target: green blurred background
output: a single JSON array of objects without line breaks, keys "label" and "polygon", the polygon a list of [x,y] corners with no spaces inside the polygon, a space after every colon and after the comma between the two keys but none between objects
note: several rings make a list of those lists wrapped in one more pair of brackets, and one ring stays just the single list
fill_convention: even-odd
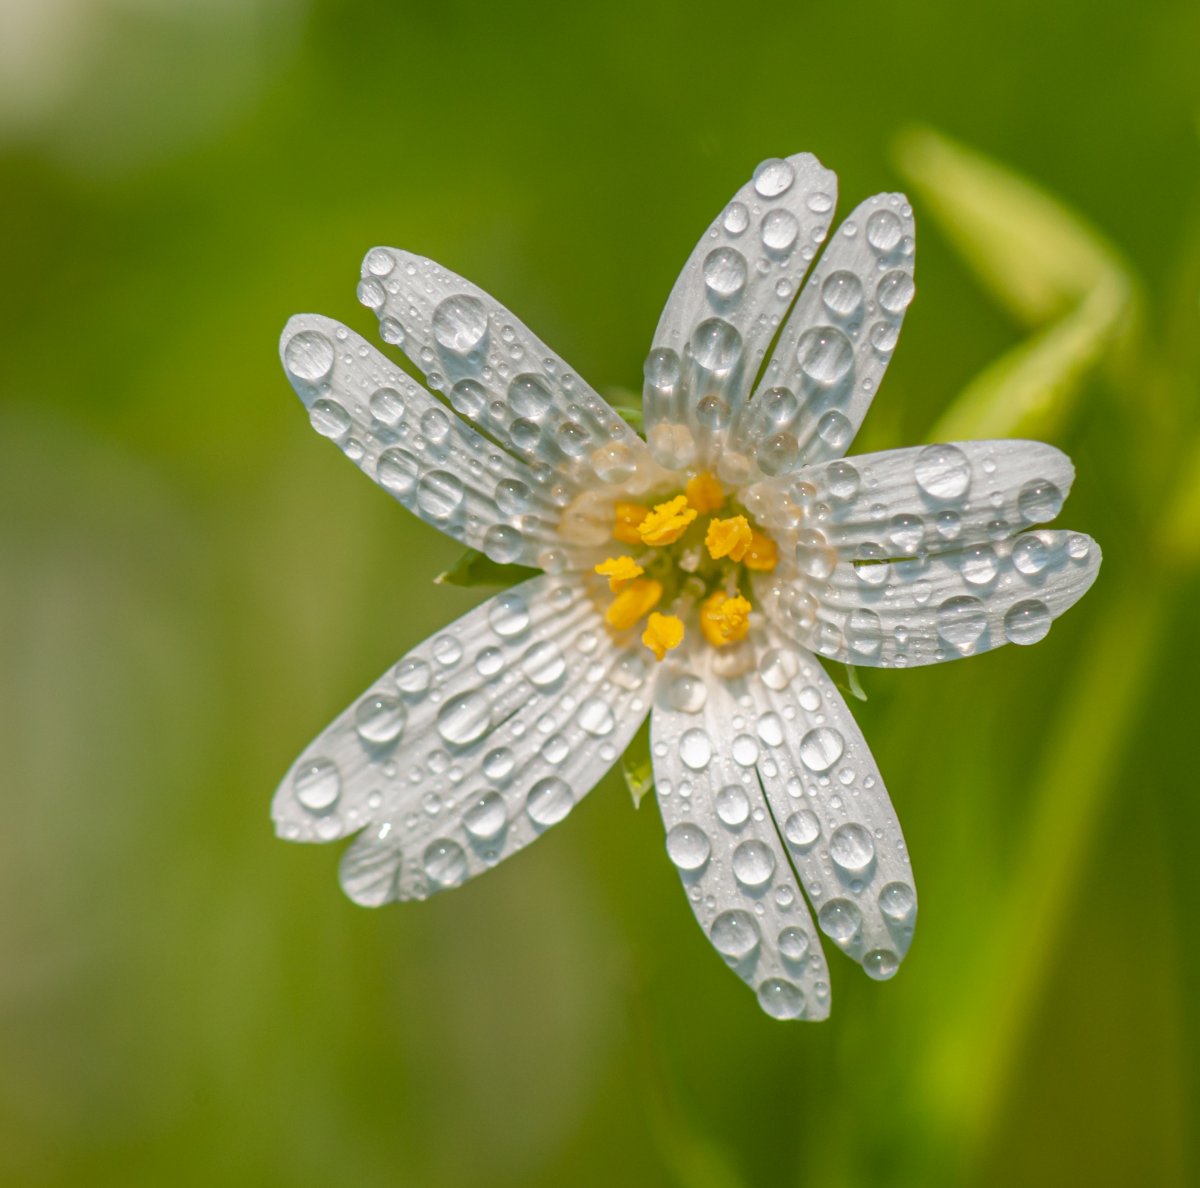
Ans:
[{"label": "green blurred background", "polygon": [[[1195,751],[1200,469],[1195,462],[1200,250],[1197,155],[1199,10],[1191,0],[1150,0],[1131,10],[1090,0],[755,5],[619,0],[597,7],[244,0],[0,0],[0,496],[0,771],[0,1182],[7,1184],[556,1185],[1185,1184],[1199,1179],[1196,1009],[1200,982]],[[896,981],[878,986],[833,954],[834,1016],[821,1026],[772,1022],[708,947],[664,855],[659,817],[610,776],[561,828],[485,879],[425,904],[366,912],[339,894],[335,851],[276,842],[266,813],[274,786],[300,748],[394,659],[481,595],[429,586],[459,550],[411,517],[313,434],[278,365],[276,340],[291,312],[324,311],[374,336],[374,319],[353,300],[361,254],[379,241],[429,254],[495,293],[600,389],[639,387],[641,360],[669,287],[703,226],[761,158],[810,148],[841,175],[843,206],[921,175],[901,133],[915,122],[940,129],[1049,191],[1107,236],[1126,292],[1038,427],[1074,457],[1080,474],[1062,523],[1097,536],[1107,556],[1097,587],[1041,644],[925,671],[863,674],[869,702],[855,707],[903,820],[923,902],[916,944]],[[950,183],[916,188],[919,299],[858,449],[920,443],[975,376],[1067,309],[1005,299],[1056,250],[1002,251],[999,282],[956,236]]]}]

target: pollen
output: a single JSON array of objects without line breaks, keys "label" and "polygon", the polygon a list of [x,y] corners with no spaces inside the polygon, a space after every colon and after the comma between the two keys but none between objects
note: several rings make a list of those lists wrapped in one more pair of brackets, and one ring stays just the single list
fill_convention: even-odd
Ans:
[{"label": "pollen", "polygon": [[646,629],[641,638],[646,647],[653,651],[657,660],[661,661],[667,651],[676,648],[682,641],[684,634],[684,626],[682,620],[676,616],[654,612],[649,617]]},{"label": "pollen", "polygon": [[606,623],[616,630],[625,630],[632,627],[657,605],[662,595],[662,586],[660,582],[650,579],[639,578],[632,581],[616,595],[605,614]]},{"label": "pollen", "polygon": [[751,545],[754,535],[745,516],[738,515],[724,520],[715,518],[710,521],[706,535],[705,542],[711,556],[716,560],[728,555],[734,562],[740,562],[746,554]]},{"label": "pollen", "polygon": [[778,563],[778,556],[776,544],[772,538],[755,530],[751,530],[751,540],[743,558],[743,562],[748,569],[761,571],[773,571]]},{"label": "pollen", "polygon": [[699,514],[705,514],[718,510],[725,501],[725,492],[721,484],[710,472],[704,471],[699,473],[688,480],[685,489],[688,504]]},{"label": "pollen", "polygon": [[739,594],[728,596],[722,591],[716,591],[701,604],[699,617],[702,632],[710,645],[720,647],[739,641],[745,637],[749,629],[749,617],[752,607],[749,601]]},{"label": "pollen", "polygon": [[600,575],[608,578],[610,589],[615,593],[620,592],[629,582],[643,574],[644,570],[631,557],[623,555],[615,558],[609,558],[594,567],[594,571]]},{"label": "pollen", "polygon": [[672,544],[680,538],[698,514],[694,509],[689,507],[686,496],[680,495],[662,504],[656,505],[653,511],[649,513],[639,525],[637,530],[642,542],[648,545],[661,546]]},{"label": "pollen", "polygon": [[619,502],[615,504],[613,536],[618,542],[640,546],[643,542],[638,530],[638,525],[642,523],[649,513],[649,509],[643,505],[627,502]]}]

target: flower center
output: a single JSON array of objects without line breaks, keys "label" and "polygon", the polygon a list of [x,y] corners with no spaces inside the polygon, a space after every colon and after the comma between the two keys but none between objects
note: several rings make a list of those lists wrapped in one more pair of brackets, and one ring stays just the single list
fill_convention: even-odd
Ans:
[{"label": "flower center", "polygon": [[621,501],[614,509],[613,539],[632,550],[615,554],[595,567],[595,573],[607,578],[614,597],[604,616],[610,627],[621,632],[646,622],[641,639],[659,661],[685,638],[685,619],[693,618],[708,644],[719,649],[742,640],[748,632],[752,605],[743,591],[748,588],[748,571],[772,571],[777,563],[777,548],[771,537],[753,525],[743,508],[728,498],[720,482],[707,471],[690,477],[682,491],[651,507]]}]

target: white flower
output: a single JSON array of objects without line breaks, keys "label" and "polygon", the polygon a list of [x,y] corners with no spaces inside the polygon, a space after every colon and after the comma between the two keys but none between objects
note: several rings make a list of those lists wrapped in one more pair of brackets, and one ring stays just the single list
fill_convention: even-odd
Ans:
[{"label": "white flower", "polygon": [[645,368],[645,441],[503,306],[435,262],[387,247],[367,253],[357,294],[379,316],[382,339],[404,350],[437,398],[348,328],[316,314],[293,317],[282,336],[282,361],[316,428],[408,509],[490,559],[544,570],[465,615],[386,672],[303,753],[276,794],[272,813],[283,838],[324,842],[358,832],[341,863],[342,888],[361,905],[421,898],[480,874],[560,822],[620,756],[649,712],[654,776],[669,852],[703,932],[773,1017],[819,1019],[829,1014],[829,979],[806,899],[824,933],[876,978],[891,977],[912,940],[917,897],[897,818],[862,734],[817,658],[897,668],[958,658],[1011,642],[1032,644],[1094,581],[1101,553],[1086,535],[1035,528],[1056,516],[1074,475],[1068,458],[1047,445],[1021,441],[963,442],[843,458],[872,400],[914,292],[912,211],[901,194],[877,194],[852,211],[801,286],[832,221],[837,180],[811,154],[764,162],[701,238],[667,301]]}]

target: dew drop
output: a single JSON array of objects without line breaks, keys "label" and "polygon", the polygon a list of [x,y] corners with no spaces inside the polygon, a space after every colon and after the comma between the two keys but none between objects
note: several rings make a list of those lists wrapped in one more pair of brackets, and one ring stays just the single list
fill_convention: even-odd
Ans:
[{"label": "dew drop", "polygon": [[417,657],[411,657],[398,662],[393,676],[400,691],[410,696],[423,694],[429,687],[431,678],[429,665],[423,660]]},{"label": "dew drop", "polygon": [[376,466],[376,476],[380,484],[387,490],[397,495],[407,495],[415,488],[420,470],[420,465],[416,458],[405,449],[394,447],[384,451],[379,457]]},{"label": "dew drop", "polygon": [[988,585],[996,579],[998,571],[998,565],[995,553],[990,545],[976,545],[963,550],[959,557],[959,568],[963,578],[969,585],[980,586]]},{"label": "dew drop", "polygon": [[850,372],[853,362],[853,349],[849,341],[841,331],[831,326],[818,326],[807,330],[799,339],[796,350],[796,358],[802,372],[814,382],[822,386],[833,386]]},{"label": "dew drop", "polygon": [[472,743],[484,735],[491,725],[491,704],[487,696],[478,690],[472,690],[447,700],[439,710],[437,718],[437,731],[446,742],[461,746]]},{"label": "dew drop", "polygon": [[875,858],[875,848],[871,835],[863,826],[856,823],[849,823],[838,827],[831,836],[829,846],[830,855],[834,863],[844,872],[850,875],[860,875],[871,866]]},{"label": "dew drop", "polygon": [[284,360],[286,368],[298,379],[312,383],[318,382],[326,377],[333,367],[335,356],[333,345],[325,335],[316,331],[301,331],[290,338],[284,350]]},{"label": "dew drop", "polygon": [[498,564],[510,564],[517,560],[521,553],[524,541],[520,532],[511,526],[501,524],[489,527],[481,542],[482,550],[489,559]]},{"label": "dew drop", "polygon": [[464,489],[462,481],[455,475],[446,470],[433,470],[423,475],[418,485],[417,502],[422,512],[434,519],[441,520],[449,519],[460,507],[464,498]]},{"label": "dew drop", "polygon": [[871,214],[866,223],[866,237],[869,244],[877,251],[884,253],[893,251],[899,244],[903,235],[903,229],[900,219],[890,210],[878,210]]},{"label": "dew drop", "polygon": [[545,827],[555,824],[565,818],[574,806],[574,799],[570,786],[558,777],[547,777],[537,782],[529,792],[526,802],[526,811],[531,820],[538,826]]},{"label": "dew drop", "polygon": [[1026,523],[1040,523],[1054,519],[1060,512],[1063,502],[1063,497],[1058,487],[1046,480],[1033,480],[1023,485],[1018,498],[1018,511]]},{"label": "dew drop", "polygon": [[893,315],[900,315],[911,302],[915,294],[915,285],[911,277],[907,272],[896,270],[887,273],[881,278],[876,288],[876,298],[881,309]]},{"label": "dew drop", "polygon": [[823,932],[840,945],[845,945],[854,939],[861,927],[862,921],[861,914],[855,903],[841,898],[828,900],[821,908],[818,914],[818,922]]},{"label": "dew drop", "polygon": [[672,678],[668,690],[668,699],[671,707],[681,712],[697,713],[702,709],[707,699],[707,690],[705,682],[693,674],[685,673]]},{"label": "dew drop", "polygon": [[739,844],[734,850],[731,861],[734,874],[739,883],[748,888],[754,889],[764,886],[772,879],[775,868],[775,856],[772,850],[763,842],[756,840],[748,840]]},{"label": "dew drop", "polygon": [[824,282],[821,290],[823,302],[831,313],[843,317],[853,314],[861,304],[863,296],[862,284],[856,275],[848,271],[841,270],[831,273]]},{"label": "dew drop", "polygon": [[805,1007],[803,993],[796,985],[784,979],[778,978],[771,978],[763,981],[757,988],[757,997],[760,1005],[764,1012],[774,1018],[782,1020],[797,1019],[803,1015]]},{"label": "dew drop", "polygon": [[489,622],[496,634],[504,638],[515,637],[527,629],[530,622],[530,615],[526,602],[520,594],[509,591],[496,596],[493,600],[488,611]]},{"label": "dew drop", "polygon": [[953,445],[937,444],[926,448],[918,455],[914,468],[914,477],[920,489],[929,497],[936,500],[947,500],[958,499],[966,493],[971,481],[971,468],[970,463],[963,451]]},{"label": "dew drop", "polygon": [[457,843],[448,839],[436,839],[426,847],[423,857],[424,870],[431,883],[438,887],[448,887],[456,885],[464,880],[467,872],[467,862],[465,852]]},{"label": "dew drop", "polygon": [[793,962],[798,962],[804,959],[808,952],[810,941],[807,933],[796,927],[786,927],[778,934],[777,943],[781,955],[786,959]]},{"label": "dew drop", "polygon": [[450,430],[450,420],[447,414],[440,408],[428,409],[421,417],[419,424],[421,432],[429,442],[436,445],[444,441]]},{"label": "dew drop", "polygon": [[374,276],[385,276],[391,273],[395,266],[395,260],[391,253],[385,248],[374,248],[367,255],[365,262],[367,270]]},{"label": "dew drop", "polygon": [[795,216],[787,209],[774,209],[767,213],[762,222],[760,232],[763,246],[771,252],[784,253],[789,252],[794,245],[799,233],[799,225]]},{"label": "dew drop", "polygon": [[357,733],[367,742],[377,745],[391,743],[402,734],[406,719],[406,711],[403,704],[398,698],[385,694],[373,694],[363,699],[356,708],[355,719]]},{"label": "dew drop", "polygon": [[352,425],[351,417],[342,405],[331,399],[322,398],[315,401],[309,408],[310,423],[320,435],[336,440],[348,432]]},{"label": "dew drop", "polygon": [[296,798],[303,808],[314,814],[325,814],[332,810],[340,797],[341,783],[339,770],[332,761],[325,759],[314,759],[307,762],[297,769],[293,777],[293,788]]},{"label": "dew drop", "polygon": [[1038,600],[1027,600],[1016,603],[1006,614],[1004,620],[1005,635],[1009,642],[1020,645],[1030,645],[1036,643],[1045,637],[1050,628],[1052,619],[1050,612],[1044,603]]},{"label": "dew drop", "polygon": [[1020,536],[1013,546],[1011,555],[1014,566],[1024,576],[1033,577],[1041,573],[1050,560],[1049,549],[1039,537],[1033,534]]},{"label": "dew drop", "polygon": [[553,397],[550,391],[540,378],[531,374],[520,374],[509,385],[508,393],[510,406],[518,417],[537,420],[547,413],[553,404]]},{"label": "dew drop", "polygon": [[724,824],[731,827],[738,827],[746,822],[750,814],[750,803],[746,792],[739,785],[728,785],[717,793],[715,804],[717,815]]},{"label": "dew drop", "polygon": [[478,347],[487,334],[488,318],[482,303],[475,297],[468,295],[455,295],[446,298],[437,305],[432,318],[433,335],[441,346],[458,354],[466,354]]},{"label": "dew drop", "polygon": [[381,387],[374,392],[369,399],[369,406],[372,416],[384,425],[391,427],[397,424],[403,415],[404,411],[404,402],[399,392],[389,387]]},{"label": "dew drop", "polygon": [[549,640],[533,643],[521,657],[521,666],[531,683],[538,687],[546,687],[552,685],[561,678],[566,669],[566,662],[557,644]]},{"label": "dew drop", "polygon": [[805,734],[800,743],[799,752],[801,760],[810,770],[819,773],[829,770],[841,757],[844,752],[844,739],[838,731],[830,727],[818,727]]},{"label": "dew drop", "polygon": [[713,373],[727,372],[736,363],[741,353],[742,345],[741,335],[734,326],[720,318],[709,318],[699,324],[693,332],[690,341],[691,351],[698,365]]},{"label": "dew drop", "polygon": [[702,270],[705,285],[711,295],[722,301],[729,301],[739,295],[744,288],[747,277],[747,267],[745,259],[739,251],[730,247],[720,247],[711,251],[705,259]]},{"label": "dew drop", "polygon": [[790,815],[784,822],[784,835],[789,844],[797,848],[808,848],[820,837],[820,823],[815,813],[807,808]]},{"label": "dew drop", "polygon": [[749,225],[749,213],[747,207],[739,201],[733,201],[726,209],[722,222],[727,233],[734,236],[744,233]]},{"label": "dew drop", "polygon": [[738,961],[750,955],[761,943],[761,934],[758,924],[749,912],[738,909],[723,911],[714,919],[710,929],[710,939],[715,949],[723,956],[733,961]]},{"label": "dew drop", "polygon": [[711,850],[710,842],[706,833],[696,825],[691,823],[680,823],[671,828],[666,837],[666,848],[671,861],[682,871],[694,871],[703,867],[709,858]]},{"label": "dew drop", "polygon": [[712,750],[711,742],[706,732],[698,727],[685,731],[679,741],[679,751],[681,760],[685,765],[693,770],[702,770],[707,766],[711,758]]},{"label": "dew drop", "polygon": [[507,823],[507,814],[504,800],[497,792],[488,791],[481,796],[464,812],[463,825],[469,835],[479,841],[487,841],[497,838],[504,830]]},{"label": "dew drop", "polygon": [[894,976],[900,966],[899,957],[894,952],[884,949],[876,949],[866,954],[863,959],[863,967],[868,976],[876,980],[887,980]]},{"label": "dew drop", "polygon": [[987,617],[982,601],[972,596],[957,596],[945,600],[937,609],[937,630],[940,637],[961,653],[965,654],[971,651],[987,630]]},{"label": "dew drop", "polygon": [[762,162],[757,168],[754,175],[754,189],[762,198],[774,198],[786,192],[792,186],[795,176],[794,169],[790,163],[781,159],[769,159]]},{"label": "dew drop", "polygon": [[911,886],[902,882],[892,882],[883,887],[879,894],[878,900],[881,912],[886,918],[894,923],[903,923],[912,919],[915,912],[916,904],[915,894]]},{"label": "dew drop", "polygon": [[577,722],[585,732],[595,737],[604,737],[611,733],[615,725],[615,719],[610,705],[600,697],[589,697],[581,704],[576,716]]}]

